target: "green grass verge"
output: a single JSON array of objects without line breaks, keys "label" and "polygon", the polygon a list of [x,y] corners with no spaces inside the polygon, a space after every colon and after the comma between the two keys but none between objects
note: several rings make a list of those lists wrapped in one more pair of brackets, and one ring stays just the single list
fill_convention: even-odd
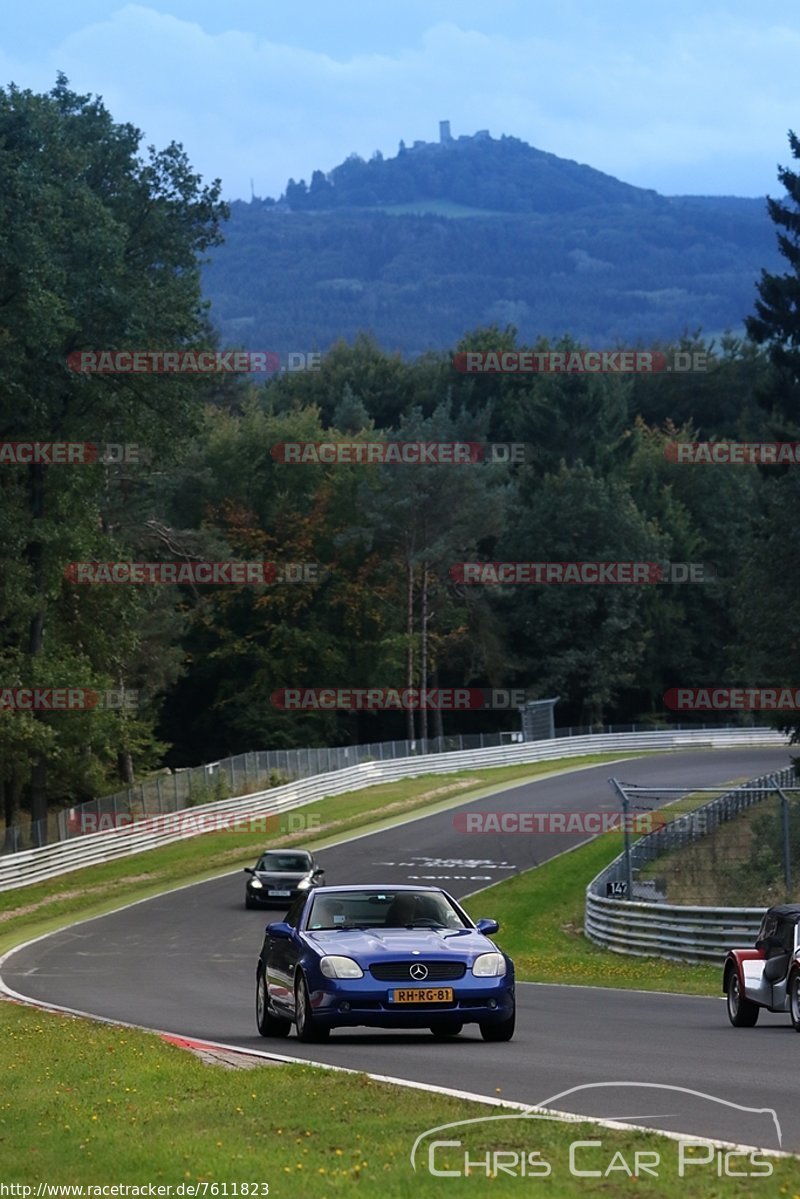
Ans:
[{"label": "green grass verge", "polygon": [[583,934],[585,887],[622,850],[622,835],[607,834],[534,869],[495,885],[464,902],[472,917],[490,916],[500,921],[501,931],[495,939],[514,960],[518,980],[652,990],[701,995],[720,994],[720,970],[713,966],[678,963],[659,958],[642,958],[610,952],[592,944]]},{"label": "green grass verge", "polygon": [[[271,1199],[325,1199],[337,1195],[381,1196],[385,1199],[474,1196],[489,1190],[500,1197],[545,1192],[553,1199],[595,1194],[614,1196],[635,1191],[652,1199],[748,1199],[796,1194],[800,1183],[798,1159],[771,1159],[774,1173],[766,1178],[718,1178],[716,1162],[688,1166],[686,1178],[678,1177],[678,1144],[650,1133],[622,1132],[548,1120],[507,1120],[439,1133],[443,1139],[460,1139],[474,1161],[495,1148],[539,1155],[553,1170],[549,1179],[500,1175],[490,1181],[478,1171],[468,1178],[436,1178],[429,1173],[424,1148],[415,1174],[408,1159],[415,1140],[425,1130],[450,1122],[500,1114],[497,1108],[303,1066],[266,1064],[238,1071],[204,1064],[194,1055],[143,1032],[28,1009],[0,1001],[0,1068],[4,1083],[0,1097],[0,1181],[35,1187],[40,1182],[67,1185],[170,1185],[174,1196],[180,1184],[222,1184],[267,1183]],[[602,1149],[580,1150],[578,1168],[612,1170],[606,1178],[579,1179],[569,1173],[569,1144],[575,1140],[602,1140]],[[463,1149],[439,1149],[433,1161],[438,1169],[463,1170]],[[636,1152],[652,1154],[647,1160],[658,1175],[630,1179]]]},{"label": "green grass verge", "polygon": [[783,868],[781,806],[776,794],[752,806],[684,848],[661,856],[642,870],[640,877],[654,879],[665,893],[667,903],[707,906],[733,906],[766,907],[796,900],[796,865],[800,843],[797,822],[800,811],[796,802],[790,808],[790,828],[795,829],[791,847],[791,857],[795,865],[794,886],[787,888]]},{"label": "green grass verge", "polygon": [[[514,960],[518,978],[526,981],[565,983],[716,996],[720,994],[720,968],[712,964],[693,965],[662,959],[619,954],[597,947],[584,936],[585,891],[591,880],[623,850],[624,839],[621,833],[610,833],[599,837],[540,866],[485,889],[464,903],[472,916],[492,916],[502,924],[497,941]],[[659,810],[673,819],[709,801],[708,794],[687,796]]]},{"label": "green grass verge", "polygon": [[[431,814],[485,795],[512,782],[539,778],[639,754],[604,754],[441,775],[424,775],[330,797],[287,814],[270,832],[256,831],[208,833],[101,865],[73,871],[46,882],[0,892],[0,954],[23,941],[58,929],[75,920],[103,914],[132,900],[148,898],[178,886],[216,876],[253,863],[258,853],[269,845],[299,844],[320,849],[344,836],[386,828],[407,816]],[[302,817],[306,825],[305,831],[286,833],[293,817]]]}]

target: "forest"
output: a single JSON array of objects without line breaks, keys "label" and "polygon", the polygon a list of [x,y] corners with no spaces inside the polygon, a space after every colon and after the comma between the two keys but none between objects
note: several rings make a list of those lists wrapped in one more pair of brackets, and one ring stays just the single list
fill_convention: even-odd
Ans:
[{"label": "forest", "polygon": [[675,338],[700,327],[710,336],[744,332],[744,318],[752,309],[760,270],[779,268],[780,258],[764,198],[666,197],[622,182],[592,168],[539,151],[514,138],[475,137],[403,149],[393,159],[351,157],[326,175],[314,170],[310,186],[290,180],[282,197],[233,202],[224,244],[213,250],[202,278],[214,321],[226,341],[253,349],[324,352],[336,341],[368,331],[379,344],[408,356],[451,348],[466,330],[494,324],[515,326],[525,341],[569,335],[594,347]]},{"label": "forest", "polygon": [[[202,288],[202,263],[224,236],[229,213],[216,184],[203,185],[177,145],[140,159],[138,130],[115,123],[100,101],[73,93],[64,78],[44,97],[10,88],[0,94],[0,442],[92,446],[84,455],[5,458],[0,468],[0,690],[82,688],[136,696],[136,702],[74,710],[18,710],[6,700],[0,721],[0,784],[5,820],[102,795],[166,765],[189,765],[248,750],[374,741],[405,736],[518,727],[515,712],[291,711],[274,701],[283,688],[521,688],[529,698],[560,696],[556,724],[668,723],[676,718],[663,698],[675,686],[790,684],[798,679],[796,474],[789,465],[677,461],[675,442],[798,441],[798,177],[787,169],[780,177],[789,199],[771,204],[771,234],[783,233],[784,274],[764,274],[744,334],[639,341],[656,353],[706,354],[707,370],[684,373],[465,373],[454,365],[468,351],[568,352],[586,347],[576,334],[525,336],[511,320],[464,326],[447,347],[409,356],[364,331],[333,341],[314,369],[268,375],[164,372],[86,373],[69,367],[70,355],[90,350],[219,350]],[[594,586],[467,584],[454,568],[465,562],[588,562],[705,563],[703,581]],[[483,453],[468,462],[290,461],[286,443],[379,443],[523,445],[523,454]],[[261,579],[235,572],[208,584],[196,572],[140,571],[140,581],[114,585],[112,574],[87,574],[85,564],[192,564],[271,563]]]}]

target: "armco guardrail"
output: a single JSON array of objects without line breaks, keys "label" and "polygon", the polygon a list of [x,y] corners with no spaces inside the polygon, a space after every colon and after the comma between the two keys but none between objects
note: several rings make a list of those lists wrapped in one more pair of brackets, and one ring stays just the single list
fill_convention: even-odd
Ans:
[{"label": "armco guardrail", "polygon": [[208,829],[213,819],[221,827],[225,820],[282,813],[330,796],[405,777],[476,768],[555,760],[559,758],[629,750],[670,750],[675,748],[744,745],[785,746],[787,738],[775,730],[734,730],[686,732],[659,731],[647,733],[594,735],[517,744],[501,747],[367,763],[252,794],[200,806],[168,816],[149,818],[125,827],[88,834],[77,839],[23,851],[0,858],[0,891],[31,884],[70,871],[142,852],[154,847],[190,837]]},{"label": "armco guardrail", "polygon": [[728,949],[753,944],[765,908],[717,908],[680,906],[619,900],[587,894],[585,931],[592,941],[615,952],[640,956],[661,957],[690,962],[721,962]]},{"label": "armco guardrail", "polygon": [[[765,908],[688,906],[612,898],[605,894],[607,884],[623,881],[626,873],[624,854],[620,855],[587,886],[584,927],[585,934],[595,943],[618,953],[642,956],[656,956],[692,962],[721,961],[730,948],[753,942]],[[748,783],[746,794],[736,788],[637,841],[631,848],[631,871],[663,854],[682,847],[711,831],[772,792],[771,779],[781,786],[790,786],[796,777],[792,766],[772,775],[762,776]],[[753,793],[752,788],[762,788],[761,793]]]},{"label": "armco guardrail", "polygon": [[[519,730],[515,732],[466,733],[414,740],[369,743],[341,746],[252,751],[190,768],[161,772],[126,789],[89,800],[50,814],[47,821],[31,823],[27,818],[0,834],[0,855],[80,836],[122,823],[168,813],[261,790],[275,773],[283,784],[376,760],[380,761],[498,747],[527,740]],[[600,727],[574,727],[554,729],[557,738],[618,733],[652,732],[653,728],[632,725]],[[708,726],[695,723],[670,725],[667,731],[674,733],[688,728],[691,736],[709,727],[720,734],[724,729],[719,724]],[[548,731],[527,739],[533,742],[554,735]]]}]

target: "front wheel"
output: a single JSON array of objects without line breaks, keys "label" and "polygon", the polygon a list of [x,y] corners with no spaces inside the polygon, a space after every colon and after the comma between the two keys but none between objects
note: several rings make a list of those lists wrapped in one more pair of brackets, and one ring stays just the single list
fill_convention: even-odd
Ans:
[{"label": "front wheel", "polygon": [[305,1043],[321,1042],[328,1038],[330,1031],[329,1027],[321,1026],[314,1019],[307,986],[303,976],[299,974],[295,987],[295,1021],[298,1040]]},{"label": "front wheel", "polygon": [[287,1037],[290,1031],[291,1021],[272,1015],[269,1010],[267,990],[264,971],[259,969],[257,979],[256,1002],[256,1013],[258,1030],[261,1036],[268,1037]]},{"label": "front wheel", "polygon": [[752,1027],[757,1023],[760,1007],[748,999],[742,994],[737,970],[733,969],[729,972],[726,990],[727,1008],[729,1020],[734,1027]]},{"label": "front wheel", "polygon": [[514,1035],[515,1027],[515,1007],[512,1007],[511,1015],[501,1022],[485,1022],[480,1024],[481,1035],[484,1041],[491,1042],[499,1042],[510,1041]]},{"label": "front wheel", "polygon": [[795,969],[790,976],[788,985],[789,1003],[791,1019],[795,1031],[800,1032],[800,969]]}]

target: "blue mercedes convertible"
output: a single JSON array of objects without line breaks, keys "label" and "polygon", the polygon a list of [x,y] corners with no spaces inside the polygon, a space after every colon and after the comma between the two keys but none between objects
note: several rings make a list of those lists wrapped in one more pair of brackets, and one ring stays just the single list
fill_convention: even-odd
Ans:
[{"label": "blue mercedes convertible", "polygon": [[465,1023],[477,1023],[485,1041],[509,1041],[515,1026],[514,969],[512,960],[488,938],[499,929],[496,921],[484,918],[474,923],[452,897],[438,887],[394,886],[319,887],[296,898],[283,921],[268,924],[256,971],[256,1014],[259,1033],[266,1037],[286,1037],[294,1022],[300,1041],[323,1041],[334,1027],[427,1028],[438,1038],[460,1034]]}]

